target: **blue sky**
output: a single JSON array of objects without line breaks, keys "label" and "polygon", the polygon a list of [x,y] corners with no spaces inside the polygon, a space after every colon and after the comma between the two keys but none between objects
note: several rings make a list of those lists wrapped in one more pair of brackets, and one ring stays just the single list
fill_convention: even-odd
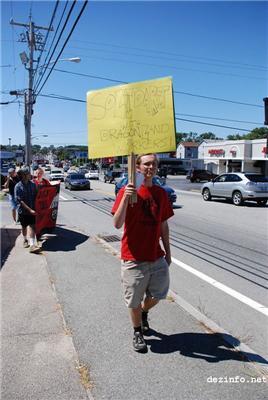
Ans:
[{"label": "blue sky", "polygon": [[[268,10],[266,2],[200,2],[152,2],[154,1],[110,2],[89,2],[78,24],[61,57],[82,57],[79,64],[63,61],[58,62],[56,68],[75,73],[92,75],[88,77],[53,71],[41,94],[53,94],[85,100],[87,91],[112,86],[117,84],[101,77],[126,82],[133,82],[172,76],[174,91],[188,93],[184,94],[174,93],[176,118],[228,126],[248,130],[262,126],[264,118],[263,97],[267,96],[267,33]],[[1,3],[1,53],[2,101],[16,100],[8,94],[10,90],[27,88],[27,73],[20,61],[19,53],[27,50],[26,44],[16,42],[24,30],[21,26],[12,27],[9,23],[11,16],[17,22],[27,23],[30,11],[35,24],[48,27],[55,5],[54,1],[41,2],[5,1]],[[35,105],[32,126],[33,144],[50,145],[87,144],[87,124],[86,107],[85,103],[66,101],[39,96]],[[12,144],[24,144],[23,103],[21,97],[18,102],[2,106],[2,132],[1,143],[7,145],[9,136]],[[211,131],[221,138],[231,134],[246,132],[180,120],[176,120],[177,131],[201,133]],[[82,6],[83,1],[77,1],[73,13],[53,58],[57,56]],[[252,104],[251,106],[202,98],[197,96],[205,96]],[[57,27],[65,2],[60,2],[53,26]],[[53,37],[51,32],[46,48],[48,49]],[[43,54],[40,65],[46,60]],[[46,138],[39,135],[46,134]]]}]

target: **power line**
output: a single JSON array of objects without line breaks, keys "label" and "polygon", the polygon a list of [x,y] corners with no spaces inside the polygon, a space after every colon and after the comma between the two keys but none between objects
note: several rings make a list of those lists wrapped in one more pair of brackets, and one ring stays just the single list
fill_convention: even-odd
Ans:
[{"label": "power line", "polygon": [[[117,58],[112,58],[95,56],[94,58],[95,58],[106,61],[110,61],[114,62],[125,63],[133,65],[133,64],[150,66],[151,67],[165,68],[179,70],[195,72],[212,74],[219,75],[236,77],[243,78],[261,80],[266,80],[266,78],[252,76],[236,74],[234,73],[227,73],[216,71],[205,70],[186,67],[178,67],[171,65],[159,64],[134,61],[121,60]],[[92,56],[81,55],[81,57],[86,58],[91,58],[92,60]]]},{"label": "power line", "polygon": [[[82,133],[87,133],[87,131],[85,130],[80,130],[82,131],[74,130],[76,131],[72,131],[58,132],[44,132],[48,135],[53,135],[51,134],[56,135],[67,134]],[[32,134],[35,135],[43,134],[43,132],[41,133],[38,132],[36,133],[36,132]]]},{"label": "power line", "polygon": [[[35,87],[35,91],[37,91],[47,70],[53,56],[55,52],[60,40],[68,22],[72,12],[77,0],[74,0],[68,14],[66,19],[54,48],[46,65],[45,64],[45,69],[41,77]],[[51,73],[63,50],[67,42],[65,41],[64,47],[63,47],[54,64],[50,70],[47,77],[44,82],[43,87]]]},{"label": "power line", "polygon": [[[215,97],[200,95],[182,91],[178,91],[174,90],[173,92],[177,94],[182,94],[191,96],[196,97],[204,98],[217,101],[229,102],[230,103],[249,106],[261,108],[263,108],[263,106],[255,104],[243,102],[240,102],[232,100]],[[127,84],[131,82],[129,82],[112,79],[106,77],[102,77],[100,76],[87,74],[74,72],[55,68],[54,71],[61,72],[74,75],[93,78],[95,79],[99,79],[117,83]]]},{"label": "power line", "polygon": [[262,108],[264,108],[260,105],[258,105],[250,103],[241,102],[225,99],[216,97],[212,97],[208,96],[194,94],[187,92],[179,91],[175,91],[174,89],[174,93],[179,94],[181,94],[196,97],[204,98],[217,101],[221,101],[231,103],[243,105],[255,107]]},{"label": "power line", "polygon": [[75,21],[67,38],[64,43],[62,48],[55,61],[55,62],[50,70],[49,74],[48,75],[43,84],[36,95],[36,97],[37,97],[39,93],[40,93],[48,79],[52,72],[65,47],[67,44],[76,26],[82,15],[84,11],[86,6],[87,6],[88,0],[85,0],[83,5]]},{"label": "power line", "polygon": [[59,0],[57,0],[52,15],[49,26],[48,31],[47,31],[43,46],[43,51],[42,51],[40,56],[38,57],[38,61],[36,67],[35,72],[34,76],[35,75],[39,67],[40,61],[42,57],[42,55],[44,51],[48,38],[49,35],[51,31],[53,22],[56,14],[57,9],[59,4]]},{"label": "power line", "polygon": [[228,129],[236,130],[241,131],[250,132],[251,130],[244,129],[240,128],[232,127],[223,125],[219,125],[210,123],[207,123],[199,121],[184,119],[176,117],[174,118],[177,120],[179,120],[189,122],[200,124],[212,126],[225,128]]},{"label": "power line", "polygon": [[[214,66],[222,68],[227,68],[225,67],[231,68],[251,70],[256,70],[259,72],[267,72],[267,69],[260,69],[260,67],[249,66],[229,65],[224,65],[211,62],[201,61],[197,60],[193,57],[190,57],[190,60],[185,59],[185,60],[167,57],[164,57],[159,55],[141,54],[126,52],[115,51],[112,49],[106,49],[94,48],[74,46],[70,46],[69,48],[71,48],[89,51],[101,52],[105,52],[126,56],[139,57],[155,59],[159,59],[159,57],[161,57],[161,61],[163,60],[179,62],[180,63],[189,63],[202,64]],[[172,55],[174,56],[172,57],[180,57],[178,56]],[[208,72],[209,71],[204,71],[204,72]]]},{"label": "power line", "polygon": [[204,116],[189,114],[181,113],[177,113],[174,115],[179,115],[186,116],[202,118],[206,119],[219,120],[232,122],[245,123],[256,125],[262,125],[262,123],[258,122],[246,121],[242,120],[238,120],[223,118],[216,117]]},{"label": "power line", "polygon": [[193,59],[197,59],[214,61],[229,64],[257,67],[260,68],[267,69],[267,67],[260,65],[246,63],[242,63],[231,61],[222,60],[213,58],[203,57],[192,56],[176,53],[158,50],[150,49],[146,49],[138,47],[124,46],[116,44],[106,43],[100,42],[88,41],[77,39],[73,39],[74,41],[98,45],[121,48],[126,49],[132,49],[142,51],[147,53],[148,51],[150,52],[164,54],[180,57],[188,58]]},{"label": "power line", "polygon": [[[252,131],[249,129],[245,129],[234,127],[209,123],[203,122],[201,121],[191,120],[175,117],[176,120],[178,120],[200,124],[218,127],[223,127],[223,128],[235,130],[248,132]],[[86,101],[84,100],[76,99],[68,97],[53,95],[42,95],[40,96],[46,97],[63,100],[79,102],[86,103]]]},{"label": "power line", "polygon": [[65,3],[65,5],[62,13],[57,27],[51,43],[47,53],[46,57],[44,61],[44,65],[41,68],[41,70],[39,78],[38,78],[34,88],[35,90],[38,85],[41,80],[43,75],[44,75],[45,71],[43,72],[44,68],[48,65],[47,62],[48,58],[50,55],[51,50],[55,40],[64,15],[68,4],[68,0]]},{"label": "power line", "polygon": [[[254,125],[262,125],[262,123],[258,122],[247,121],[243,120],[238,120],[223,118],[216,117],[204,116],[189,114],[180,113],[176,113],[175,115],[179,115],[195,117],[208,119],[217,120],[227,121],[231,122],[246,123]],[[45,97],[58,99],[71,101],[85,103],[87,102],[84,100],[73,98],[71,97],[54,94],[47,95],[43,94],[39,96]]]},{"label": "power line", "polygon": [[51,94],[49,95],[41,94],[38,96],[44,97],[58,99],[62,100],[78,102],[85,103],[87,102],[84,100],[76,99],[64,96]]}]

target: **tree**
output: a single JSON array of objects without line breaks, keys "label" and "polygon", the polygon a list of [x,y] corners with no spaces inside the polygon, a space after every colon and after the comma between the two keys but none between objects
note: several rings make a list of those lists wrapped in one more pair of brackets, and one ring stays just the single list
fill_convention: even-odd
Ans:
[{"label": "tree", "polygon": [[245,137],[239,134],[232,134],[234,135],[229,135],[225,138],[228,140],[243,140],[244,138]]},{"label": "tree", "polygon": [[260,127],[262,128],[255,128],[250,132],[248,134],[240,135],[241,134],[229,135],[227,136],[227,140],[252,140],[256,139],[267,138],[268,134],[268,128],[264,127]]},{"label": "tree", "polygon": [[245,139],[250,140],[265,138],[267,138],[268,134],[268,128],[264,127],[260,127],[262,128],[257,128],[253,129],[250,133],[245,135]]},{"label": "tree", "polygon": [[176,144],[177,146],[180,142],[185,141],[183,140],[187,137],[187,133],[180,132],[176,132]]},{"label": "tree", "polygon": [[200,134],[198,137],[198,141],[202,142],[202,141],[206,139],[211,140],[218,139],[220,138],[217,138],[215,134],[211,132],[207,132]]},{"label": "tree", "polygon": [[33,145],[32,148],[32,154],[34,155],[40,153],[41,147],[40,145]]}]

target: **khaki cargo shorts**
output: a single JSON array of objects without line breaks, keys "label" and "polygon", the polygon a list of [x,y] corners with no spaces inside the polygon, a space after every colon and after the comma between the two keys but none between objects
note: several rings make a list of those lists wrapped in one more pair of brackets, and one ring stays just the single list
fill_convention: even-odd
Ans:
[{"label": "khaki cargo shorts", "polygon": [[160,300],[166,298],[169,288],[169,267],[164,257],[162,257],[153,262],[127,261],[122,259],[121,266],[121,278],[123,289],[125,302],[128,308],[137,308],[143,300],[145,294],[153,298]]}]

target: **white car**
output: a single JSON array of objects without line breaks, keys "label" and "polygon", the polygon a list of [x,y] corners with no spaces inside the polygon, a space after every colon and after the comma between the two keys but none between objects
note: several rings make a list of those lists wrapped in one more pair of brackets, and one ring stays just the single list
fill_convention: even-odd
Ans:
[{"label": "white car", "polygon": [[217,197],[221,198],[232,199],[233,204],[237,206],[242,205],[245,200],[255,201],[259,206],[265,206],[268,199],[268,178],[260,174],[252,173],[231,172],[220,175],[208,183],[203,184],[201,191],[204,200],[207,201]]},{"label": "white car", "polygon": [[49,180],[52,181],[59,181],[63,182],[64,180],[64,175],[62,171],[60,170],[51,170],[50,174],[49,175]]},{"label": "white car", "polygon": [[67,174],[76,173],[78,173],[78,169],[77,171],[76,167],[71,167],[67,170]]},{"label": "white car", "polygon": [[85,176],[88,179],[94,179],[99,180],[99,171],[97,170],[88,170],[90,171],[86,173]]}]

